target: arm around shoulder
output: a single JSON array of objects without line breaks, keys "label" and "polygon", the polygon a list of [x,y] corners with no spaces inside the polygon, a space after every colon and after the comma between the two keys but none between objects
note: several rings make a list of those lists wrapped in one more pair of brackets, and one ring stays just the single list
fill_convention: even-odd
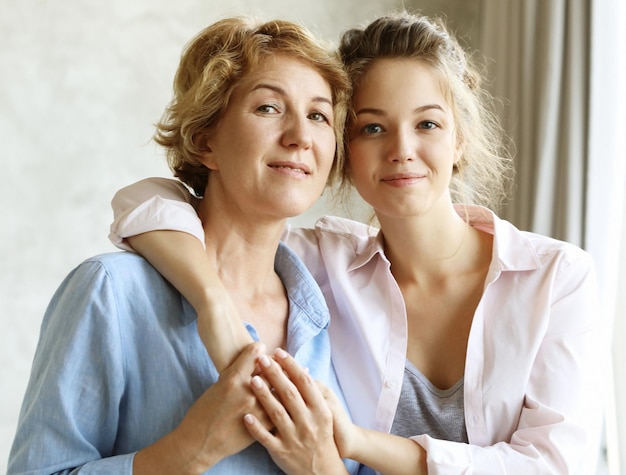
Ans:
[{"label": "arm around shoulder", "polygon": [[133,250],[126,239],[150,231],[161,230],[175,230],[190,234],[196,238],[204,245],[204,231],[195,209],[195,203],[198,199],[193,196],[182,183],[177,180],[161,178],[149,178],[120,189],[115,195],[111,203],[115,217],[111,225],[109,238],[116,246],[126,250]]}]

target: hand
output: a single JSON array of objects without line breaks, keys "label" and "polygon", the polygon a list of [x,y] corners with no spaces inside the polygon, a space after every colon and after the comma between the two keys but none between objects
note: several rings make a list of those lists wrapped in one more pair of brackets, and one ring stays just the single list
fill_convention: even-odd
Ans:
[{"label": "hand", "polygon": [[426,452],[422,447],[410,439],[359,427],[351,421],[337,397],[330,389],[318,382],[320,390],[333,414],[335,440],[341,457],[355,460],[381,473],[392,475],[409,474],[414,475],[427,474]]},{"label": "hand", "polygon": [[253,391],[273,423],[275,431],[268,431],[253,414],[246,414],[244,419],[251,435],[267,449],[275,463],[286,473],[335,474],[345,474],[347,471],[341,459],[333,438],[333,423],[332,414],[319,389],[308,372],[283,350],[277,349],[274,355],[274,359],[264,356],[259,359],[259,364],[268,384],[259,376],[252,377],[251,386]]},{"label": "hand", "polygon": [[346,458],[352,458],[351,454],[354,452],[357,443],[359,432],[359,427],[354,424],[344,409],[341,403],[333,391],[317,380],[317,385],[328,406],[331,411],[333,419],[333,423],[334,439],[338,450],[341,457]]},{"label": "hand", "polygon": [[245,414],[253,414],[260,427],[269,428],[269,420],[250,387],[251,378],[258,371],[256,363],[258,359],[265,351],[265,346],[259,342],[246,347],[231,365],[223,371],[218,381],[206,390],[190,408],[178,427],[172,432],[152,445],[138,452],[135,458],[133,472],[137,474],[182,473],[203,473],[222,459],[239,452],[254,441],[242,421]]},{"label": "hand", "polygon": [[183,422],[190,423],[193,431],[200,431],[204,444],[203,450],[209,449],[222,455],[219,459],[227,457],[242,450],[254,441],[241,421],[244,414],[251,413],[268,428],[270,421],[250,388],[251,378],[258,373],[257,360],[265,351],[265,346],[261,343],[255,343],[247,346],[239,355],[232,365],[226,368],[220,376],[218,381],[207,390],[190,409]]}]

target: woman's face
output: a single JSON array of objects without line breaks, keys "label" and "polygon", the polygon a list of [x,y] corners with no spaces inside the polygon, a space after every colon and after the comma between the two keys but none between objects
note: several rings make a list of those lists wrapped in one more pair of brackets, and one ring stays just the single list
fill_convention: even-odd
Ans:
[{"label": "woman's face", "polygon": [[211,200],[222,199],[221,205],[255,219],[282,219],[300,214],[311,206],[322,193],[334,159],[336,141],[333,126],[333,105],[330,85],[320,74],[306,63],[285,55],[274,55],[264,60],[257,69],[242,80],[233,91],[228,105],[216,128],[206,138],[207,151],[203,157],[203,163],[211,170],[207,192]]},{"label": "woman's face", "polygon": [[379,218],[390,217],[408,217],[427,213],[443,203],[449,203],[450,197],[448,189],[454,164],[461,157],[461,150],[456,138],[453,114],[444,97],[439,78],[431,67],[416,60],[408,59],[381,59],[374,61],[354,92],[353,105],[357,120],[350,129],[349,154],[349,164],[354,183],[361,196],[375,209]]}]

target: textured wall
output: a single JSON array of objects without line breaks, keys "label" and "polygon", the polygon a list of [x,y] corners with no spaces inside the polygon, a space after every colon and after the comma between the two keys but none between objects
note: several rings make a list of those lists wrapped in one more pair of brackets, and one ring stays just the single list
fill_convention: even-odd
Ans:
[{"label": "textured wall", "polygon": [[[342,30],[402,4],[394,0],[327,0],[309,1],[265,0],[262,4],[253,0],[206,1],[124,0],[65,0],[61,3],[42,0],[0,0],[0,121],[1,153],[6,180],[0,190],[2,226],[0,230],[0,470],[5,467],[23,392],[26,385],[43,312],[56,287],[71,268],[90,255],[114,250],[106,238],[111,217],[109,202],[116,188],[150,175],[170,176],[161,154],[150,141],[153,125],[170,98],[171,82],[182,46],[203,26],[226,15],[250,12],[264,18],[279,17],[303,22],[324,37],[335,40]],[[441,4],[451,18],[474,2],[459,2],[457,8],[448,1]],[[303,222],[310,222],[314,214],[323,212],[323,200]],[[463,13],[464,24],[474,25]],[[430,1],[429,13],[438,3]]]}]

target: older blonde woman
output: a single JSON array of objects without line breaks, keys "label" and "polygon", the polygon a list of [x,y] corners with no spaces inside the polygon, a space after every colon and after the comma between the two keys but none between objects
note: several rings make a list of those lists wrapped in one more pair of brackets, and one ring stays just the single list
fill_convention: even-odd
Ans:
[{"label": "older blonde woman", "polygon": [[[161,275],[137,254],[124,252],[98,256],[79,265],[61,285],[47,310],[9,461],[8,473],[108,473],[123,474],[278,473],[347,473],[333,440],[332,417],[319,393],[313,393],[307,411],[313,426],[289,447],[289,456],[268,452],[249,435],[243,423],[243,414],[252,413],[266,421],[249,386],[255,372],[269,363],[261,344],[249,346],[220,376],[197,332],[205,321]],[[183,182],[205,198],[196,209],[204,226],[205,257],[214,265],[248,321],[248,331],[269,345],[285,347],[319,379],[341,394],[332,365],[327,330],[329,314],[320,290],[298,257],[279,241],[286,219],[307,209],[321,193],[332,170],[342,167],[341,143],[337,155],[336,131],[343,130],[350,84],[337,57],[298,25],[282,21],[258,23],[236,18],[219,21],[202,31],[186,48],[175,79],[175,96],[158,126],[156,140],[167,149],[170,166]],[[356,463],[346,462],[350,470],[356,470]]]}]

